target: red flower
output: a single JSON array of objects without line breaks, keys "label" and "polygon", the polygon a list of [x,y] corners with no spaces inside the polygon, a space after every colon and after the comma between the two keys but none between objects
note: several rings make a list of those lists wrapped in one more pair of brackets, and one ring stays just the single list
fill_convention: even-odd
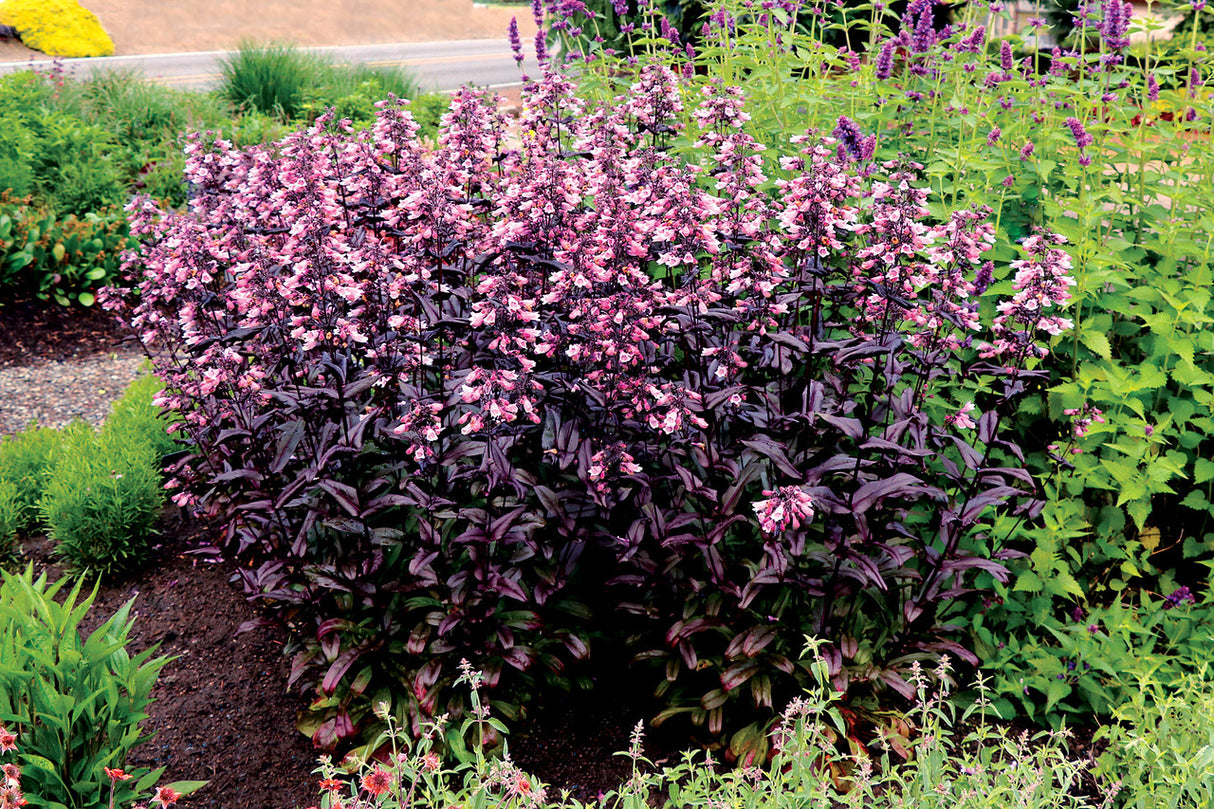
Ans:
[{"label": "red flower", "polygon": [[112,782],[131,780],[133,776],[124,772],[122,769],[104,767],[105,772]]},{"label": "red flower", "polygon": [[17,736],[9,731],[2,725],[0,725],[0,753],[4,752],[8,752],[16,749],[16,742]]},{"label": "red flower", "polygon": [[386,793],[392,786],[392,775],[378,766],[377,765],[371,772],[363,776],[361,783],[364,790],[366,790],[369,794],[377,796]]},{"label": "red flower", "polygon": [[331,792],[335,792],[341,790],[343,784],[340,780],[332,778],[327,778],[319,781],[319,788],[324,791]]},{"label": "red flower", "polygon": [[163,807],[167,807],[173,805],[180,799],[181,795],[170,787],[165,786],[163,787],[157,787],[155,796],[152,800],[153,803],[158,803]]}]

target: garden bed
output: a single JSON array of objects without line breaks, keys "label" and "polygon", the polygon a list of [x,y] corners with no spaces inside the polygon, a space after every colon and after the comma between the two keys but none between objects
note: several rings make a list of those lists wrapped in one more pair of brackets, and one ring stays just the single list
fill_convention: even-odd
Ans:
[{"label": "garden bed", "polygon": [[[245,809],[287,809],[315,804],[317,776],[312,775],[320,753],[295,727],[296,714],[308,701],[287,687],[289,663],[282,653],[285,632],[263,627],[238,635],[239,626],[259,616],[232,579],[236,569],[207,550],[217,528],[183,515],[170,505],[156,527],[160,538],[149,566],[104,583],[82,628],[87,634],[129,599],[135,598],[132,654],[159,643],[159,652],[173,657],[156,684],[145,728],[155,738],[133,751],[130,767],[167,767],[163,781],[209,780],[209,786],[182,801],[182,806],[209,806],[218,801]],[[654,712],[649,706],[593,695],[580,698],[560,698],[538,707],[532,720],[509,737],[514,761],[546,782],[585,801],[616,787],[630,774],[630,762],[613,754],[627,748],[631,727]],[[83,365],[98,368],[98,379],[112,378],[113,355],[132,353],[122,330],[100,309],[70,311],[31,304],[6,307],[0,326],[0,373],[52,366],[73,374]],[[54,558],[49,540],[39,536],[23,542],[12,570],[30,563],[53,579],[65,573]],[[657,763],[674,763],[687,740],[667,735],[650,738],[646,753]],[[103,414],[126,386],[116,383],[87,406]],[[78,402],[44,402],[42,412],[79,410]],[[44,395],[57,396],[61,387],[52,378]]]}]

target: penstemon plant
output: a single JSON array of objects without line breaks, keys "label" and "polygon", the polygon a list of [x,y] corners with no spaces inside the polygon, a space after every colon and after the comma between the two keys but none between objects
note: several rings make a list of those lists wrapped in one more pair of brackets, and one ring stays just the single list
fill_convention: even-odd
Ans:
[{"label": "penstemon plant", "polygon": [[[974,620],[978,646],[997,674],[1010,634],[1027,643],[1050,643],[1070,612],[1102,608],[1140,589],[1165,591],[1202,584],[1197,574],[1213,548],[1214,468],[1208,436],[1214,424],[1209,343],[1214,306],[1210,291],[1214,161],[1205,147],[1214,111],[1206,79],[1213,65],[1198,37],[1210,13],[1204,2],[1191,3],[1189,20],[1164,43],[1155,5],[1136,15],[1118,0],[1083,5],[1074,36],[1055,49],[1032,49],[1050,33],[1044,19],[1031,19],[1019,35],[996,39],[987,32],[1000,17],[999,4],[969,3],[944,20],[936,5],[918,0],[896,15],[882,4],[856,9],[839,25],[826,22],[838,10],[818,3],[761,3],[725,0],[709,6],[706,29],[693,52],[655,36],[637,43],[651,57],[682,73],[685,85],[745,82],[753,134],[773,149],[809,125],[825,132],[837,130],[841,113],[878,162],[909,154],[921,162],[935,222],[970,203],[992,207],[995,271],[983,312],[1010,291],[1009,269],[1018,247],[1037,227],[1068,237],[1064,249],[1074,265],[1075,328],[1040,367],[1048,376],[1023,399],[1007,427],[1017,437],[1035,474],[1048,476],[1060,461],[1069,473],[1048,484],[1044,519],[1015,527],[1031,554],[1011,566],[1014,578]],[[584,71],[583,94],[608,99],[635,69],[628,62],[596,57]],[[1089,407],[1104,416],[1059,459],[1049,444],[1064,444],[1062,416]],[[1109,693],[1090,699],[1075,692],[1066,710],[1085,712],[1108,702]],[[827,43],[845,27],[851,47],[867,43],[866,55]],[[1055,695],[1025,695],[1048,714],[1057,700]],[[684,137],[671,142],[680,154],[702,148]],[[1020,697],[1020,685],[1004,679],[996,686]]]},{"label": "penstemon plant", "polygon": [[[1069,323],[1070,260],[1053,233],[1033,233],[1009,268],[1008,293],[985,318],[978,302],[995,269],[983,256],[995,239],[989,208],[966,207],[932,218],[923,166],[909,159],[874,161],[872,145],[840,119],[834,136],[803,132],[773,156],[749,133],[746,101],[737,87],[711,82],[692,95],[669,68],[649,63],[610,105],[587,105],[572,79],[551,68],[527,88],[520,127],[511,133],[493,100],[465,90],[455,96],[434,149],[423,147],[405,105],[387,101],[374,128],[357,134],[329,117],[273,146],[239,152],[223,141],[192,141],[186,172],[195,191],[188,214],[164,213],[145,200],[131,204],[132,230],[144,243],[127,268],[143,268],[137,290],[112,290],[106,300],[140,335],[167,387],[160,398],[195,451],[174,466],[175,501],[224,519],[224,550],[241,561],[247,591],[308,631],[298,639],[292,678],[317,689],[315,739],[325,745],[355,736],[378,702],[416,730],[448,707],[459,657],[469,657],[493,689],[508,671],[515,688],[568,682],[591,647],[647,661],[670,714],[686,713],[739,754],[762,754],[775,709],[811,676],[798,651],[805,632],[823,636],[830,676],[838,690],[915,692],[903,675],[913,661],[947,652],[976,663],[956,622],[980,587],[1008,577],[1002,561],[1015,555],[993,523],[1034,517],[1033,480],[1001,424]],[[696,145],[683,155],[668,148],[681,137]]]}]

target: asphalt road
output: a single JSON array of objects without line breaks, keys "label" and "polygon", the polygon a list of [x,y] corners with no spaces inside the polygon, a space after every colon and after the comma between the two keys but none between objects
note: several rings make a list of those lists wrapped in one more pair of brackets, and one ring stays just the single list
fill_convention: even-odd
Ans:
[{"label": "asphalt road", "polygon": [[[508,41],[504,39],[389,44],[300,49],[323,54],[335,63],[359,62],[374,66],[406,66],[429,90],[453,90],[465,84],[498,88],[510,87],[520,83],[520,72],[512,57]],[[229,52],[211,52],[105,57],[61,60],[62,64],[80,78],[102,70],[122,70],[142,72],[149,79],[167,85],[188,89],[210,89],[217,81],[220,62]],[[0,75],[29,68],[48,69],[54,64],[50,59],[0,63]],[[528,61],[534,69],[534,58],[528,50]]]}]

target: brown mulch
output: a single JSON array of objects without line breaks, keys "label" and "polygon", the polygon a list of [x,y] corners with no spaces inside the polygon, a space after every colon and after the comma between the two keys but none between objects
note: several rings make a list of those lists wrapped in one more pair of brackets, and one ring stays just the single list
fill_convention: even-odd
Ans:
[{"label": "brown mulch", "polygon": [[[129,650],[132,654],[158,644],[158,653],[174,658],[163,670],[153,690],[144,732],[153,737],[131,753],[129,767],[166,768],[161,783],[183,780],[209,780],[208,786],[180,802],[181,807],[240,807],[244,809],[291,809],[316,804],[317,791],[312,773],[317,758],[310,741],[294,729],[295,714],[307,701],[285,688],[289,667],[282,653],[283,635],[264,629],[235,638],[235,629],[255,615],[251,606],[230,580],[233,568],[211,556],[192,553],[207,543],[211,534],[206,525],[170,512],[158,524],[162,539],[148,568],[133,575],[103,583],[81,629],[87,634],[132,597],[134,626]],[[54,576],[61,574],[46,538],[36,537],[24,543],[18,567],[30,563]]]}]

